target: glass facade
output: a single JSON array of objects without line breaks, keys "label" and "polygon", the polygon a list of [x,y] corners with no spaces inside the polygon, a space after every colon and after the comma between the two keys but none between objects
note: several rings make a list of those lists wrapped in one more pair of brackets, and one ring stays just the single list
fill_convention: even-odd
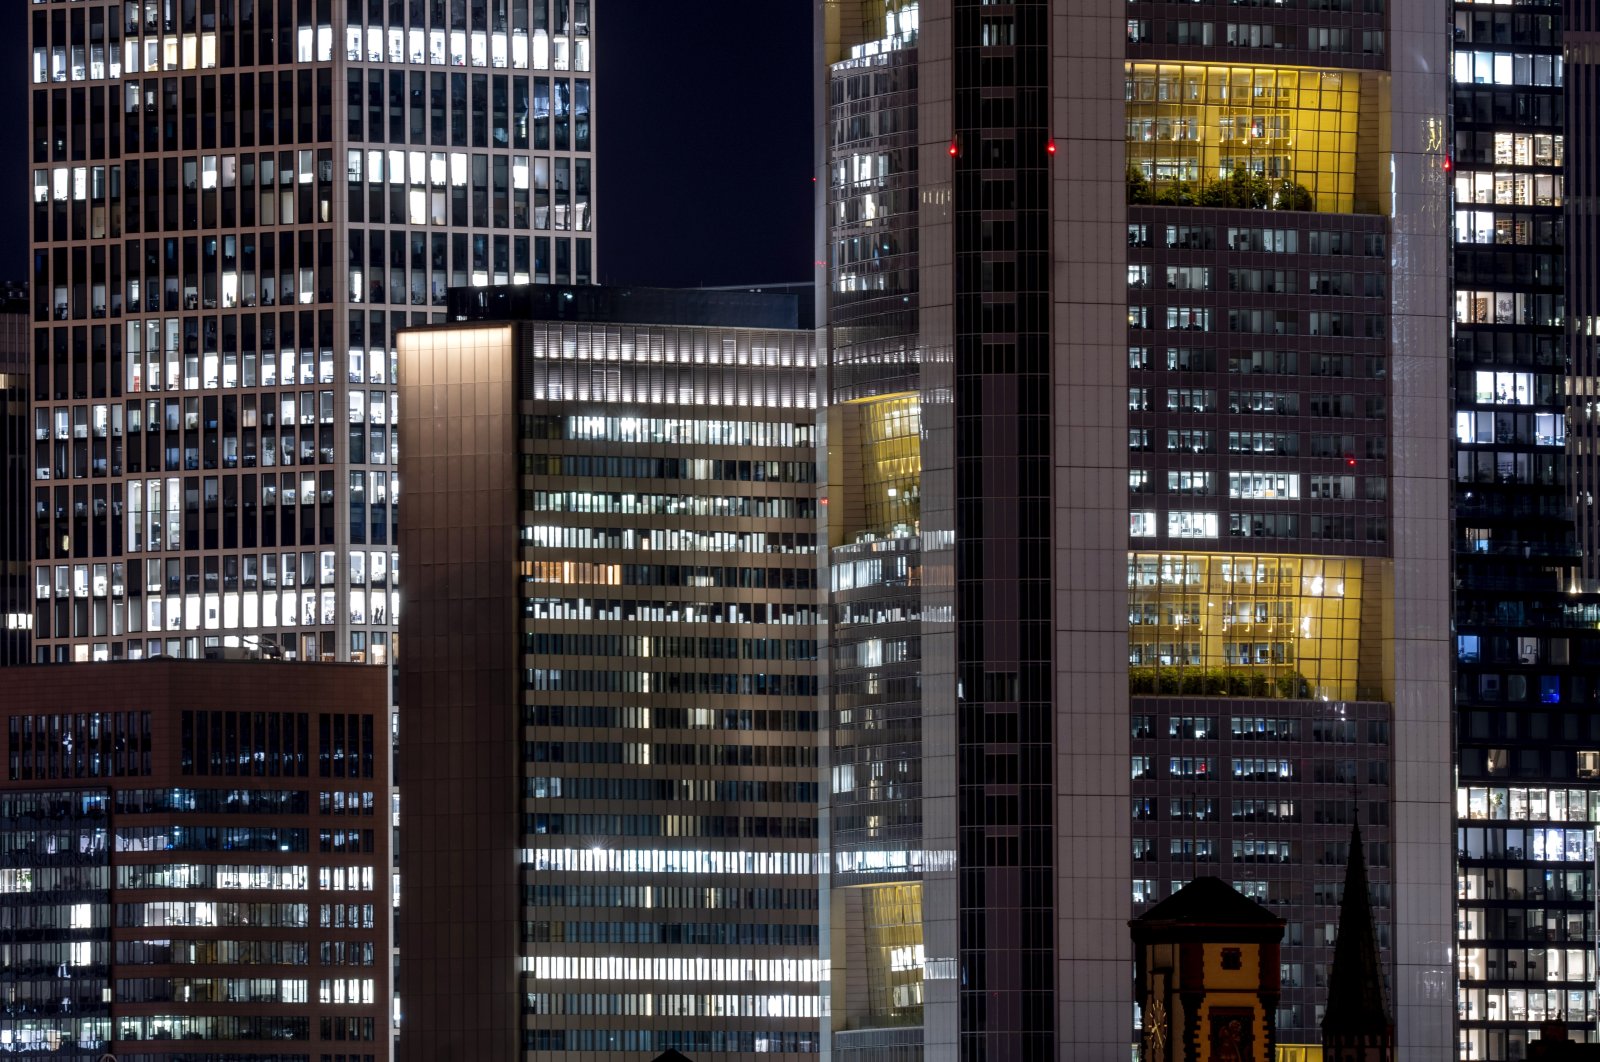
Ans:
[{"label": "glass facade", "polygon": [[[1214,873],[1285,917],[1277,1043],[1318,1044],[1350,821],[1363,825],[1382,951],[1408,1057],[1446,1057],[1450,1021],[1404,982],[1445,972],[1405,971],[1398,931],[1418,933],[1422,913],[1436,908],[1449,868],[1397,844],[1389,822],[1407,802],[1441,800],[1389,772],[1402,759],[1448,764],[1448,715],[1436,706],[1401,725],[1400,714],[1426,672],[1432,702],[1445,668],[1443,558],[1419,530],[1431,517],[1394,484],[1439,476],[1396,441],[1418,395],[1391,383],[1430,373],[1442,390],[1444,369],[1410,362],[1417,343],[1443,345],[1436,327],[1414,321],[1419,305],[1446,297],[1442,276],[1402,292],[1403,245],[1442,251],[1442,239],[1399,196],[1437,183],[1444,170],[1442,79],[1414,77],[1415,99],[1397,98],[1402,74],[1437,67],[1385,5],[1318,5],[1317,11],[1239,10],[1213,23],[1209,7],[1137,3],[1128,7],[1128,259],[1128,503],[1133,809],[1134,911],[1146,908],[1198,874]],[[1390,129],[1411,106],[1436,139],[1410,146]],[[1401,598],[1433,604],[1414,613],[1416,649],[1398,646]],[[1409,866],[1431,889],[1399,888]],[[1407,173],[1388,170],[1412,151],[1418,165]]]},{"label": "glass facade", "polygon": [[920,443],[921,421],[919,400],[915,395],[885,398],[861,404],[862,458],[862,489],[865,517],[856,539],[889,538],[917,533],[920,525],[921,471]]},{"label": "glass facade", "polygon": [[897,884],[865,888],[862,895],[862,904],[869,999],[867,1009],[868,1020],[875,1024],[915,1024],[920,1022],[923,999],[922,973],[925,963],[922,929],[921,888],[917,885]]},{"label": "glass facade", "polygon": [[929,442],[918,316],[918,248],[917,53],[921,9],[914,2],[889,11],[883,4],[861,4],[860,21],[835,47],[841,60],[829,70],[828,219],[831,338],[827,428],[830,445],[827,526],[831,611],[828,632],[828,839],[839,882],[860,887],[830,889],[823,921],[835,976],[827,1050],[842,1058],[873,1049],[886,1058],[908,1057],[921,1040],[926,962],[923,805],[922,720],[918,702],[925,678],[922,489]]},{"label": "glass facade", "polygon": [[[1392,963],[1395,905],[1390,825],[1393,673],[1384,609],[1394,593],[1389,558],[1396,538],[1391,456],[1391,229],[1370,179],[1380,153],[1358,150],[1357,128],[1386,106],[1378,75],[1357,69],[1201,68],[1131,63],[1130,82],[1159,97],[1166,70],[1167,91],[1198,97],[1186,114],[1189,143],[1129,143],[1130,162],[1177,146],[1198,162],[1238,142],[1243,118],[1245,149],[1267,155],[1260,176],[1303,184],[1314,196],[1304,203],[1219,197],[1205,190],[1222,172],[1153,173],[1148,196],[1130,174],[1127,239],[1129,626],[1134,910],[1145,910],[1198,874],[1216,874],[1286,919],[1276,1033],[1281,1044],[1318,1044],[1351,821],[1358,817],[1366,838],[1381,948]],[[1281,151],[1322,145],[1317,177],[1298,177]],[[1344,109],[1321,115],[1291,109],[1306,84]],[[1188,204],[1161,192],[1195,182]]]},{"label": "glass facade", "polygon": [[[1061,888],[1059,874],[1069,866],[1057,840],[1071,812],[1055,800],[1065,770],[1055,757],[1072,742],[1075,662],[1057,644],[1060,581],[1052,577],[1060,512],[1076,502],[1048,465],[1074,446],[1055,437],[1058,417],[1068,416],[1054,392],[1073,372],[1056,363],[1059,326],[1053,318],[1052,254],[1057,252],[1049,138],[1055,117],[1045,100],[1053,85],[1049,0],[1017,0],[1009,17],[990,18],[982,0],[954,0],[952,109],[955,144],[950,180],[956,266],[952,282],[953,455],[957,494],[953,514],[956,713],[957,889],[957,1004],[965,1015],[958,1041],[964,1053],[1000,1057],[1049,1057],[1061,1039],[1084,1041],[1090,1034],[1058,1009],[1057,998],[1082,994],[1078,976],[1058,965],[1080,953],[1051,931],[1075,903],[1093,903],[1096,889]],[[994,241],[981,240],[982,222],[998,207],[1014,220],[1014,232]],[[997,88],[1010,105],[993,106]]]},{"label": "glass facade", "polygon": [[369,3],[365,0],[145,0],[33,4],[29,17],[33,257],[31,598],[38,661],[217,655],[232,648],[307,660],[393,661],[398,601],[395,332],[442,316],[447,286],[590,281],[594,275],[591,0]]},{"label": "glass facade", "polygon": [[[1352,558],[1278,555],[1186,554],[1132,554],[1129,559],[1130,627],[1130,686],[1138,693],[1248,693],[1256,696],[1356,700],[1362,659],[1362,561]],[[1377,689],[1381,676],[1369,677]]]},{"label": "glass facade", "polygon": [[[1143,910],[1198,874],[1216,874],[1286,918],[1276,1036],[1281,1044],[1318,1044],[1351,821],[1361,823],[1388,989],[1416,1057],[1445,1058],[1449,1017],[1403,984],[1421,953],[1409,943],[1403,912],[1436,909],[1448,869],[1395,843],[1396,806],[1419,799],[1437,808],[1442,792],[1409,793],[1394,764],[1417,755],[1443,771],[1449,726],[1434,688],[1413,703],[1434,705],[1401,728],[1402,686],[1444,671],[1443,571],[1402,564],[1422,526],[1442,516],[1391,485],[1440,472],[1401,448],[1397,433],[1415,399],[1393,383],[1410,354],[1419,296],[1398,283],[1403,242],[1441,240],[1399,198],[1446,173],[1440,119],[1411,186],[1384,172],[1405,148],[1385,130],[1398,112],[1391,88],[1419,55],[1379,4],[1340,14],[1288,13],[1236,22],[1209,22],[1207,9],[1136,3],[1128,8],[1127,121],[1128,524],[1134,910]],[[1394,639],[1404,609],[1430,634],[1424,654],[1412,657]],[[1408,861],[1436,885],[1409,893],[1396,885]],[[1405,374],[1432,373],[1442,388],[1445,369],[1415,365]],[[1272,67],[1246,49],[1275,48]]]},{"label": "glass facade", "polygon": [[1542,1021],[1561,1015],[1579,1042],[1595,1041],[1593,804],[1600,781],[1600,732],[1594,726],[1597,595],[1594,579],[1590,392],[1594,373],[1592,329],[1586,324],[1594,299],[1592,222],[1568,193],[1593,187],[1592,166],[1568,145],[1594,136],[1592,4],[1500,6],[1454,3],[1455,429],[1456,700],[1459,752],[1457,816],[1460,1057],[1466,1059],[1525,1059]]},{"label": "glass facade", "polygon": [[947,857],[925,850],[920,697],[929,665],[924,659],[925,546],[948,538],[924,539],[923,489],[931,442],[929,429],[944,422],[937,409],[931,426],[919,330],[917,90],[921,5],[868,3],[841,7],[837,37],[825,43],[838,59],[827,74],[828,112],[826,238],[832,248],[828,315],[831,331],[825,422],[829,447],[826,523],[831,614],[828,626],[827,847],[841,888],[830,889],[822,920],[835,973],[828,1050],[844,1057],[872,1049],[885,1058],[905,1057],[921,1042],[926,955],[924,871]]},{"label": "glass facade", "polygon": [[110,799],[108,790],[6,789],[0,796],[0,831],[9,860],[0,874],[0,960],[10,975],[4,988],[4,1018],[0,1020],[0,1051],[96,1062],[111,1042],[112,916],[111,842],[106,829]]},{"label": "glass facade", "polygon": [[[1450,864],[1438,846],[1398,844],[1390,826],[1448,831],[1448,574],[1443,540],[1447,436],[1414,427],[1437,422],[1449,381],[1445,273],[1443,214],[1423,207],[1448,195],[1446,46],[1436,5],[1186,5],[1141,1],[1120,5],[830,4],[817,23],[827,74],[821,219],[828,252],[827,505],[831,604],[825,697],[830,716],[824,819],[833,866],[824,913],[831,998],[827,1049],[843,1059],[1045,1054],[1088,1059],[1127,1049],[1136,1002],[1115,1000],[1125,925],[1093,929],[1096,910],[1135,914],[1200,873],[1221,876],[1286,918],[1278,1040],[1306,1054],[1318,1031],[1351,823],[1360,819],[1404,1058],[1443,1060],[1453,1051],[1450,1015],[1425,988],[1451,976],[1433,941],[1450,935]],[[918,937],[875,904],[914,888],[920,897]],[[883,412],[914,397],[918,437],[895,443]],[[1131,865],[1131,894],[1098,872]],[[896,966],[921,945],[921,981]],[[1106,47],[1098,17],[1127,29]],[[1509,313],[1537,317],[1542,306],[1513,300]],[[1106,130],[1122,130],[1122,153],[1106,152]]]},{"label": "glass facade", "polygon": [[[815,877],[815,510],[809,350],[793,335],[678,332],[625,328],[616,339],[580,332],[568,357],[555,353],[565,340],[529,325],[530,399],[521,405],[522,559],[524,786],[525,1051],[640,1050],[814,1052],[818,1000],[813,990],[817,941]],[[622,858],[655,848],[769,856],[759,889],[736,869],[682,889],[672,873],[629,872]],[[618,356],[628,350],[657,350],[678,377],[677,388],[653,389],[648,374]],[[681,420],[664,439],[623,439],[622,423],[666,411]],[[745,365],[733,383],[686,367],[695,348],[718,349],[721,366]],[[732,383],[742,395],[747,426],[715,434],[731,396],[716,393]],[[630,379],[566,383],[598,361]],[[674,408],[686,387],[706,400],[705,415]],[[560,858],[573,845],[598,857],[585,862]],[[603,411],[619,431],[596,430],[592,416]],[[617,985],[607,963],[636,972]],[[624,778],[605,764],[637,764]],[[641,891],[660,898],[658,905],[639,905]],[[729,977],[717,966],[749,967]]]},{"label": "glass facade", "polygon": [[1127,88],[1127,151],[1129,166],[1148,182],[1190,182],[1202,196],[1206,185],[1243,173],[1280,182],[1287,181],[1307,189],[1316,210],[1347,214],[1355,211],[1362,74],[1352,71],[1202,64],[1131,63]]},{"label": "glass facade", "polygon": [[[1428,820],[1441,831],[1451,723],[1445,710],[1449,577],[1424,497],[1440,497],[1446,437],[1397,438],[1445,398],[1445,275],[1396,263],[1441,260],[1446,233],[1415,202],[1446,193],[1444,70],[1449,62],[1425,5],[1260,6],[1237,11],[1143,2],[1095,13],[1127,22],[1115,56],[1072,46],[1082,9],[1041,11],[1037,5],[922,5],[908,28],[905,5],[841,5],[818,24],[830,66],[826,137],[829,351],[830,737],[826,817],[833,857],[830,1050],[856,1058],[1040,1053],[1050,1041],[1079,1058],[1101,1026],[1115,956],[1041,942],[1085,911],[1150,905],[1198,873],[1215,873],[1276,908],[1288,920],[1277,1040],[1315,1044],[1350,821],[1361,819],[1407,1057],[1442,1059],[1451,1048],[1449,1016],[1417,988],[1449,977],[1438,958],[1391,938],[1396,923],[1421,940],[1449,934],[1436,897],[1450,888],[1450,866],[1426,846],[1394,846],[1389,819]],[[888,982],[868,945],[876,891],[912,885],[922,893],[923,1010],[897,1009],[866,990]],[[881,434],[859,407],[918,397],[917,522],[884,517],[893,484]],[[1047,41],[1071,54],[1074,86],[1123,83],[1105,110],[1050,80]],[[1132,896],[1101,897],[1083,864],[1120,865],[1134,865]],[[1099,757],[1131,757],[1127,791],[1094,784],[1085,735]],[[1093,133],[1121,124],[1125,153],[1109,158]],[[1108,265],[1126,282],[1125,300],[1097,296]],[[1029,994],[1047,987],[1075,1005],[1038,1010]],[[1114,729],[1079,700],[1087,695],[1118,713]],[[1397,761],[1429,764],[1423,773],[1393,776]],[[1070,855],[1042,841],[1071,832]],[[1126,349],[1103,349],[1121,322]],[[1069,812],[1044,793],[1075,793]],[[1126,659],[1093,656],[1113,644]]]},{"label": "glass facade", "polygon": [[[475,703],[429,684],[430,658],[407,653],[401,667],[408,740],[400,752],[409,782],[405,879],[407,980],[402,1054],[430,1059],[468,1044],[482,1058],[582,1058],[585,1051],[806,1056],[819,1050],[818,799],[818,492],[815,360],[810,333],[791,328],[719,326],[715,312],[695,324],[653,325],[621,317],[660,294],[631,291],[606,313],[573,320],[504,320],[407,332],[400,337],[412,431],[434,456],[413,478],[413,502],[488,532],[506,562],[476,584],[467,576],[484,554],[458,552],[452,531],[408,526],[406,548],[447,575],[417,605],[447,618],[455,587],[477,586],[487,602],[474,610],[504,626],[473,628],[470,666],[451,652],[449,668],[493,677],[498,693]],[[493,820],[503,847],[480,861],[511,870],[464,894],[424,869],[461,843],[492,844],[462,818]],[[484,912],[461,931],[497,935],[466,972],[444,979],[465,894]],[[471,815],[432,812],[459,783],[480,793]],[[486,997],[508,1017],[493,1028],[463,1025],[461,1015]],[[461,775],[439,767],[440,750],[468,740],[515,756],[446,753]],[[473,441],[504,429],[504,446]],[[438,401],[461,413],[437,419]]]},{"label": "glass facade", "polygon": [[[105,1056],[243,1062],[313,1062],[336,1054],[363,1062],[389,1057],[390,946],[388,760],[383,739],[388,701],[382,672],[360,668],[287,669],[271,664],[171,664],[113,666],[107,678],[78,669],[25,669],[8,677],[0,809],[6,864],[0,871],[0,1051],[27,1057],[97,1061]],[[221,705],[218,682],[242,684]]]}]

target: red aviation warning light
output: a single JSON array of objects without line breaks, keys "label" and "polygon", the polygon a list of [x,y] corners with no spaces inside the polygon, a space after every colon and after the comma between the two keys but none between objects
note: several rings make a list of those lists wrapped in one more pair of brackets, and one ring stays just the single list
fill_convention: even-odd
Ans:
[{"label": "red aviation warning light", "polygon": [[958,140],[954,138],[951,139],[948,149],[948,153],[951,158],[955,158],[959,156],[960,152]]},{"label": "red aviation warning light", "polygon": [[1057,152],[1057,146],[1056,141],[1051,137],[1047,142],[1046,147],[1046,151],[1049,156],[1055,156]]}]

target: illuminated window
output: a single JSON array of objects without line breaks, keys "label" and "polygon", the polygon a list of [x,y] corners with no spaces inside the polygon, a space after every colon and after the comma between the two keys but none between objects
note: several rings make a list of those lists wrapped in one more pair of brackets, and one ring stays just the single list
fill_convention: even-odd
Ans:
[{"label": "illuminated window", "polygon": [[1169,493],[1175,493],[1209,495],[1213,492],[1213,483],[1214,473],[1194,471],[1168,471],[1167,476],[1167,488]]},{"label": "illuminated window", "polygon": [[868,1011],[874,1018],[897,1023],[919,1021],[923,1002],[924,957],[921,886],[915,884],[883,885],[862,891],[865,934]]},{"label": "illuminated window", "polygon": [[1189,511],[1170,511],[1168,515],[1168,538],[1216,538],[1218,534],[1218,518],[1215,512]]},{"label": "illuminated window", "polygon": [[1131,171],[1157,185],[1190,182],[1192,195],[1205,185],[1243,173],[1279,182],[1287,180],[1308,189],[1318,211],[1351,212],[1354,207],[1361,74],[1352,71],[1219,65],[1130,63],[1126,70],[1127,153]]},{"label": "illuminated window", "polygon": [[[1484,371],[1475,372],[1475,388],[1474,401],[1480,404],[1515,405],[1530,405],[1534,403],[1533,390],[1533,374],[1524,372]],[[1470,293],[1458,293],[1458,301],[1462,295]]]},{"label": "illuminated window", "polygon": [[617,565],[554,561],[529,561],[522,564],[524,577],[534,582],[606,585],[621,585],[621,566]]},{"label": "illuminated window", "polygon": [[1291,499],[1300,497],[1300,477],[1296,474],[1264,472],[1229,472],[1229,497],[1236,499]]},{"label": "illuminated window", "polygon": [[921,424],[920,398],[914,395],[897,395],[858,404],[863,444],[861,448],[865,518],[860,534],[868,540],[879,537],[898,537],[916,534],[920,528]]},{"label": "illuminated window", "polygon": [[[1134,693],[1354,698],[1369,678],[1360,673],[1362,562],[1354,558],[1244,555],[1134,553],[1129,556],[1130,630],[1130,679]],[[1362,696],[1374,696],[1379,691],[1362,689]]]}]

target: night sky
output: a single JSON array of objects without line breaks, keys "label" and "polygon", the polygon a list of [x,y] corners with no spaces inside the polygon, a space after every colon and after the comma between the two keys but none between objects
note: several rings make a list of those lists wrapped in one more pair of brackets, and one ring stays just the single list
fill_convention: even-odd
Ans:
[{"label": "night sky", "polygon": [[[600,282],[675,286],[778,283],[812,280],[811,4],[806,0],[700,0],[688,5],[653,0],[597,0],[595,7],[597,78],[595,120]],[[0,0],[0,78],[0,281],[28,275],[27,18],[31,5],[22,0]]]}]

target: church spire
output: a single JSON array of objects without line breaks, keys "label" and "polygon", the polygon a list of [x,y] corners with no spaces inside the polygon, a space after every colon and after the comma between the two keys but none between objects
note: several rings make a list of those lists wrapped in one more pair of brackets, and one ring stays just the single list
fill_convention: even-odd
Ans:
[{"label": "church spire", "polygon": [[1385,992],[1383,967],[1378,945],[1361,834],[1357,823],[1352,829],[1335,954],[1329,979],[1327,1002],[1322,1026],[1324,1047],[1329,1062],[1393,1062],[1394,1030]]}]

